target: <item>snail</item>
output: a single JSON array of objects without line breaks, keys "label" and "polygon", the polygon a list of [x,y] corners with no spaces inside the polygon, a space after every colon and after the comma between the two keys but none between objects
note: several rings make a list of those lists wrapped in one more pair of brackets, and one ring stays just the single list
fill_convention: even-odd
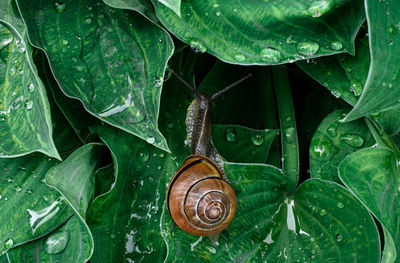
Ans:
[{"label": "snail", "polygon": [[211,96],[199,92],[195,89],[172,70],[170,71],[194,93],[194,99],[188,108],[186,117],[187,139],[192,154],[185,159],[183,164],[176,172],[172,178],[167,190],[167,208],[175,224],[184,231],[191,234],[201,236],[208,236],[216,234],[222,231],[229,225],[233,218],[235,213],[237,200],[233,189],[228,182],[223,165],[223,160],[214,147],[211,142],[211,122],[210,118],[211,104],[215,99],[234,86],[251,76],[251,74],[237,81]]}]

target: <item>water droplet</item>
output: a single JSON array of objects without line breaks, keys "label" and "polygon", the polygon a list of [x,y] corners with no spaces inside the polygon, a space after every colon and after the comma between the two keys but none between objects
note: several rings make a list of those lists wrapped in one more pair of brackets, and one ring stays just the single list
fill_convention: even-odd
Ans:
[{"label": "water droplet", "polygon": [[29,100],[25,102],[25,106],[27,110],[31,110],[33,106],[33,101],[31,100]]},{"label": "water droplet", "polygon": [[340,90],[337,90],[333,89],[332,88],[331,93],[335,98],[339,98],[342,94]]},{"label": "water droplet", "polygon": [[294,127],[289,127],[291,128],[287,128],[284,133],[288,143],[292,143],[295,142],[296,136],[296,131]]},{"label": "water droplet", "polygon": [[90,18],[86,18],[84,21],[84,23],[89,25],[90,24],[92,23],[92,19]]},{"label": "water droplet", "polygon": [[337,51],[342,49],[343,48],[343,44],[339,41],[332,41],[330,44],[330,48]]},{"label": "water droplet", "polygon": [[82,41],[82,37],[79,35],[74,36],[76,37],[76,39],[80,41],[81,39]]},{"label": "water droplet", "polygon": [[326,139],[316,138],[315,138],[311,141],[310,150],[311,150],[310,154],[313,159],[321,160],[322,161],[326,161],[330,160],[335,150],[333,145],[331,141]]},{"label": "water droplet", "polygon": [[8,177],[4,180],[6,180],[6,182],[10,183],[14,182],[14,179],[13,179],[9,177]]},{"label": "water droplet", "polygon": [[227,141],[232,143],[237,141],[237,135],[235,131],[233,129],[229,128],[228,128],[225,133],[225,137]]},{"label": "water droplet", "polygon": [[62,44],[65,46],[69,44],[69,41],[67,40],[62,40]]},{"label": "water droplet", "polygon": [[324,216],[327,215],[327,211],[325,209],[321,209],[319,214],[320,216]]},{"label": "water droplet", "polygon": [[69,240],[69,232],[67,231],[58,231],[48,236],[44,242],[44,248],[45,252],[52,255],[61,253],[66,247]]},{"label": "water droplet", "polygon": [[221,16],[221,12],[219,11],[218,10],[215,14],[217,15],[215,16]]},{"label": "water droplet", "polygon": [[150,144],[153,144],[155,142],[155,138],[154,137],[150,137],[145,140]]},{"label": "water droplet", "polygon": [[75,67],[77,71],[82,72],[84,68],[82,67],[84,66],[79,65]]},{"label": "water droplet", "polygon": [[13,247],[14,243],[14,241],[10,238],[11,239],[7,239],[4,244],[5,249],[9,249]]},{"label": "water droplet", "polygon": [[189,42],[191,47],[195,52],[204,53],[207,49],[203,42],[199,40],[190,40],[190,42]]},{"label": "water droplet", "polygon": [[60,2],[55,2],[54,4],[54,8],[56,12],[60,14],[64,12],[66,10],[67,6],[64,2],[58,1]]},{"label": "water droplet", "polygon": [[312,17],[319,17],[324,14],[331,9],[332,5],[333,5],[334,1],[326,0],[318,0],[320,1],[316,1],[312,2],[310,6],[307,11],[308,14],[312,15]]},{"label": "water droplet", "polygon": [[156,87],[161,87],[163,84],[163,80],[164,80],[162,76],[160,77],[155,77],[153,81],[153,85]]},{"label": "water droplet", "polygon": [[136,157],[138,161],[144,163],[148,161],[150,157],[150,156],[149,152],[147,148],[143,148],[141,149],[137,152]]},{"label": "water droplet", "polygon": [[252,143],[256,146],[261,146],[264,142],[264,137],[262,135],[258,134],[253,134],[252,136],[251,134],[251,139]]},{"label": "water droplet", "polygon": [[337,234],[336,237],[337,242],[339,242],[343,241],[343,238],[341,234]]},{"label": "water droplet", "polygon": [[299,42],[297,46],[297,50],[300,54],[307,55],[313,55],[317,52],[319,48],[319,44],[315,42],[311,41],[306,41],[302,42]]},{"label": "water droplet", "polygon": [[20,186],[15,186],[14,189],[18,194],[22,189]]},{"label": "water droplet", "polygon": [[339,123],[335,121],[336,122],[331,123],[327,129],[327,132],[330,136],[335,137],[336,137],[337,133],[337,128],[339,124]]},{"label": "water droplet", "polygon": [[345,134],[347,135],[343,135],[340,137],[341,141],[342,141],[347,144],[354,147],[361,147],[363,145],[364,141],[362,137],[358,135],[352,134]]},{"label": "water droplet", "polygon": [[344,204],[340,202],[337,204],[338,207],[342,209],[343,207],[344,209]]},{"label": "water droplet", "polygon": [[27,88],[28,88],[28,90],[31,94],[33,92],[35,87],[33,83],[30,83]]},{"label": "water droplet", "polygon": [[244,55],[242,54],[236,54],[234,57],[236,61],[242,62],[243,61],[246,59]]},{"label": "water droplet", "polygon": [[353,93],[356,96],[360,96],[362,94],[363,88],[360,82],[356,80],[357,81],[355,81],[351,84],[350,89]]},{"label": "water droplet", "polygon": [[260,55],[262,60],[269,63],[278,63],[281,58],[281,54],[278,50],[271,48],[265,48],[261,50]]}]

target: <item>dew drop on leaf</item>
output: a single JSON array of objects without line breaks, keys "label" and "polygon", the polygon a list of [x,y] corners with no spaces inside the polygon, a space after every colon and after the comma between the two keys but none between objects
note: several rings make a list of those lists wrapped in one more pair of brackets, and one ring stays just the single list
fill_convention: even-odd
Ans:
[{"label": "dew drop on leaf", "polygon": [[225,133],[225,137],[227,141],[232,143],[237,141],[237,137],[236,133],[233,129],[229,128],[228,128]]},{"label": "dew drop on leaf", "polygon": [[236,61],[242,62],[243,61],[246,59],[244,55],[242,54],[236,54],[234,57]]},{"label": "dew drop on leaf", "polygon": [[319,214],[320,216],[324,216],[327,215],[327,211],[325,209],[321,209]]},{"label": "dew drop on leaf", "polygon": [[262,135],[258,134],[253,134],[252,136],[251,134],[251,139],[252,143],[256,146],[261,146],[264,142],[264,137]]},{"label": "dew drop on leaf", "polygon": [[331,123],[327,129],[327,132],[330,136],[335,137],[336,137],[337,133],[338,122],[334,122],[332,123]]},{"label": "dew drop on leaf", "polygon": [[354,147],[361,147],[363,145],[364,141],[364,140],[361,136],[353,134],[345,134],[347,135],[343,135],[340,137],[341,141],[342,141],[347,144]]},{"label": "dew drop on leaf", "polygon": [[52,255],[61,253],[66,247],[69,240],[69,232],[67,231],[59,231],[55,233],[54,233],[47,237],[45,241],[44,242],[44,249],[47,254],[51,254]]},{"label": "dew drop on leaf", "polygon": [[145,140],[150,144],[153,144],[155,142],[155,138],[154,137],[150,137]]},{"label": "dew drop on leaf", "polygon": [[296,132],[294,127],[290,127],[285,130],[284,134],[286,138],[288,143],[292,143],[295,142],[296,134],[295,134]]},{"label": "dew drop on leaf", "polygon": [[32,93],[33,92],[35,87],[33,83],[30,83],[27,87],[29,92]]},{"label": "dew drop on leaf", "polygon": [[25,106],[27,110],[31,110],[33,106],[33,101],[31,100],[29,100],[25,102]]},{"label": "dew drop on leaf", "polygon": [[344,208],[344,204],[340,202],[336,205],[340,208]]},{"label": "dew drop on leaf", "polygon": [[62,44],[65,46],[69,44],[69,41],[67,40],[62,40]]},{"label": "dew drop on leaf", "polygon": [[355,81],[351,84],[350,89],[353,93],[356,96],[360,96],[363,90],[363,88],[360,82],[359,81]]},{"label": "dew drop on leaf", "polygon": [[10,238],[11,239],[7,239],[4,244],[4,247],[7,249],[9,249],[13,247],[14,243],[14,241]]},{"label": "dew drop on leaf", "polygon": [[343,236],[341,234],[337,234],[336,237],[337,242],[339,242],[343,241]]},{"label": "dew drop on leaf", "polygon": [[138,161],[144,163],[148,161],[150,156],[149,152],[147,148],[143,148],[141,149],[137,152],[136,157]]},{"label": "dew drop on leaf", "polygon": [[300,54],[307,55],[313,55],[317,52],[319,48],[319,44],[315,42],[311,41],[306,41],[302,42],[299,42],[297,46],[297,50]]},{"label": "dew drop on leaf", "polygon": [[15,192],[19,193],[20,191],[21,193],[22,188],[19,186],[15,186],[14,188]]},{"label": "dew drop on leaf", "polygon": [[67,6],[64,2],[58,1],[60,2],[55,2],[54,4],[54,8],[56,12],[60,14],[64,12],[66,10]]},{"label": "dew drop on leaf", "polygon": [[261,50],[260,55],[262,60],[266,62],[273,63],[278,63],[281,58],[281,54],[278,50],[271,48],[265,48]]},{"label": "dew drop on leaf", "polygon": [[339,41],[333,41],[330,43],[330,47],[332,50],[336,50],[337,51],[342,49],[343,48],[343,44]]},{"label": "dew drop on leaf", "polygon": [[90,24],[92,23],[92,19],[90,18],[86,18],[84,21],[84,23],[89,25]]},{"label": "dew drop on leaf", "polygon": [[190,40],[189,43],[191,47],[195,52],[204,53],[207,49],[205,45],[204,45],[202,41],[195,39],[197,40]]},{"label": "dew drop on leaf", "polygon": [[331,141],[326,139],[314,138],[311,142],[310,148],[311,150],[310,154],[313,159],[322,160],[322,161],[326,161],[330,160],[334,152],[334,147]]}]

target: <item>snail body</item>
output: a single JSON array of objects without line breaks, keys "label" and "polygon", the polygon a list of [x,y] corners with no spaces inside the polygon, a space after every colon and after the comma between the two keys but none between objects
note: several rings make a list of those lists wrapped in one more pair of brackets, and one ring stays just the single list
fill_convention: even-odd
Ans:
[{"label": "snail body", "polygon": [[183,164],[177,171],[172,178],[167,190],[167,208],[173,220],[177,226],[186,232],[195,235],[204,236],[208,236],[216,234],[222,231],[229,225],[233,218],[235,213],[237,201],[234,191],[228,182],[224,168],[223,159],[211,143],[211,105],[214,100],[222,94],[239,83],[251,76],[247,76],[211,96],[198,92],[178,75],[171,70],[171,72],[187,86],[195,95],[193,100],[189,106],[187,112],[186,120],[187,142],[191,150],[192,154],[186,158]]}]

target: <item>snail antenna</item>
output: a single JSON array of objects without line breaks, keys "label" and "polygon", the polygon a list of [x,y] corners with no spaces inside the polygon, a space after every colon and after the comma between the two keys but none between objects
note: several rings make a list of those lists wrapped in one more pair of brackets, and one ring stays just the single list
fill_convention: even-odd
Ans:
[{"label": "snail antenna", "polygon": [[251,73],[249,74],[241,79],[240,79],[233,83],[221,90],[217,92],[211,96],[211,100],[214,100],[220,96],[224,93],[226,92],[237,85],[249,78],[253,76],[252,75]]},{"label": "snail antenna", "polygon": [[187,82],[174,71],[175,70],[170,69],[170,72],[181,81],[184,85],[192,91],[194,95],[198,97],[200,96],[197,90]]}]

